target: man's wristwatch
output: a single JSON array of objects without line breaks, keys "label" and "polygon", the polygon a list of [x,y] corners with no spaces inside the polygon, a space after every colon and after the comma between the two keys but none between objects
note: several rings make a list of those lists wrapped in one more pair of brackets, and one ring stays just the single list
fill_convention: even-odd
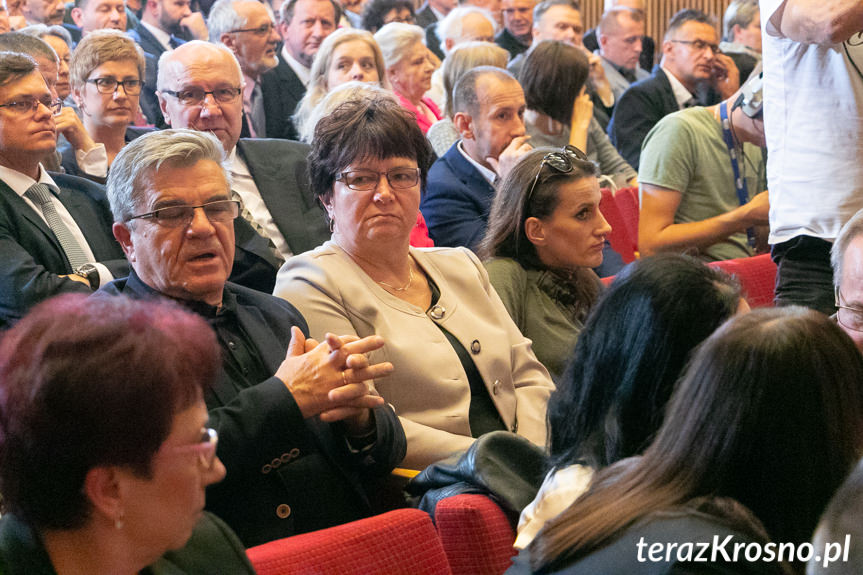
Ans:
[{"label": "man's wristwatch", "polygon": [[97,290],[100,285],[100,277],[99,272],[95,265],[88,262],[77,267],[74,271],[74,273],[87,279],[92,290]]}]

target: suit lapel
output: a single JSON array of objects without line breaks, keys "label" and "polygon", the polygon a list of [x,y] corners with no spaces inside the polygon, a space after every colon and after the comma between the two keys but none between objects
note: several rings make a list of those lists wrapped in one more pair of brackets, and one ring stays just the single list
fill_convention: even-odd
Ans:
[{"label": "suit lapel", "polygon": [[453,171],[465,185],[473,189],[484,190],[489,198],[494,195],[494,189],[475,167],[464,158],[455,143],[445,156]]},{"label": "suit lapel", "polygon": [[39,230],[46,239],[57,251],[61,259],[66,260],[65,252],[54,234],[42,218],[16,193],[4,182],[0,179],[0,191],[7,199],[13,211]]},{"label": "suit lapel", "polygon": [[656,65],[654,72],[657,81],[661,89],[659,90],[662,95],[663,105],[665,109],[665,115],[672,113],[679,110],[672,86],[666,74],[659,65]]},{"label": "suit lapel", "polygon": [[273,158],[266,148],[267,142],[250,140],[245,141],[241,139],[237,146],[238,153],[245,162],[261,196],[276,225],[293,253],[300,253],[306,250],[308,242],[306,221],[297,221],[298,218],[305,218],[306,208],[301,196],[306,191],[301,189],[294,193],[290,193],[285,189],[290,186],[297,185],[295,171],[291,169],[294,157]]}]

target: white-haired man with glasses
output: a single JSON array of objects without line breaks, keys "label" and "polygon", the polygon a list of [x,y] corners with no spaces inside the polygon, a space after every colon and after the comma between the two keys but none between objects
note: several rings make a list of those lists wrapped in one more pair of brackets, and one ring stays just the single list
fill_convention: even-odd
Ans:
[{"label": "white-haired man with glasses", "polygon": [[208,20],[208,24],[212,41],[221,43],[234,53],[240,65],[244,77],[243,106],[245,117],[244,136],[259,137],[267,137],[265,111],[261,83],[261,75],[277,66],[276,50],[279,39],[275,26],[273,14],[269,6],[256,0],[218,0],[211,8]]},{"label": "white-haired man with glasses", "polygon": [[371,364],[365,354],[384,346],[380,336],[361,338],[327,334],[321,343],[306,338],[309,329],[303,316],[287,301],[228,282],[234,251],[233,221],[240,213],[239,203],[231,199],[230,176],[225,168],[223,147],[213,135],[191,130],[165,130],[144,135],[125,147],[113,163],[107,186],[114,221],[113,230],[133,268],[128,278],[116,280],[100,290],[100,295],[122,295],[136,299],[170,297],[206,319],[213,328],[222,349],[222,369],[214,386],[204,394],[212,425],[219,433],[218,455],[227,469],[226,481],[208,488],[207,507],[231,526],[248,546],[369,516],[371,508],[360,481],[387,474],[405,456],[405,435],[391,407],[373,392],[367,381],[390,374],[391,363]]},{"label": "white-haired man with glasses", "polygon": [[262,291],[271,292],[275,282],[276,270],[287,257],[315,248],[330,237],[323,211],[315,202],[309,189],[306,174],[307,145],[296,142],[268,139],[240,138],[243,120],[242,91],[244,80],[236,58],[224,45],[193,41],[164,54],[160,60],[158,84],[161,109],[167,123],[174,128],[186,128],[211,132],[220,140],[227,156],[232,182],[232,198],[242,202],[241,217],[255,231],[237,236],[237,244],[267,262],[270,267],[266,285],[251,285]]},{"label": "white-haired man with glasses", "polygon": [[838,310],[835,316],[839,325],[852,339],[860,350],[863,351],[863,211],[859,211],[842,227],[831,249],[831,260],[835,293],[835,304]]},{"label": "white-haired man with glasses", "polygon": [[31,306],[59,293],[79,292],[88,293],[128,270],[122,251],[111,235],[111,221],[103,187],[76,177],[48,173],[40,162],[56,150],[56,115],[63,105],[49,89],[32,58],[24,54],[0,52],[0,329],[21,318]]}]

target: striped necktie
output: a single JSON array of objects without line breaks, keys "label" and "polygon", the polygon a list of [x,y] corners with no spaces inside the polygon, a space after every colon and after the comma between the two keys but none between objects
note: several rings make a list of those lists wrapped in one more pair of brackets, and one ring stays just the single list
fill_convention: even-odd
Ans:
[{"label": "striped necktie", "polygon": [[50,228],[59,242],[73,271],[83,264],[88,263],[88,259],[79,243],[62,220],[56,209],[51,197],[52,192],[48,185],[41,183],[35,183],[27,190],[24,195],[39,206]]},{"label": "striped necktie", "polygon": [[239,193],[234,190],[231,190],[231,199],[239,202],[240,206],[240,216],[249,223],[250,226],[261,236],[267,240],[269,249],[273,254],[280,264],[284,262],[285,258],[265,231],[263,227],[255,219],[244,203]]}]

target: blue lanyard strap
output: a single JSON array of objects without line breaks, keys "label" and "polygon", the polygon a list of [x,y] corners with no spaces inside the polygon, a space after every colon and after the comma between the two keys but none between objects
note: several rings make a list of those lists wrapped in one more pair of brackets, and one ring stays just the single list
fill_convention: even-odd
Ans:
[{"label": "blue lanyard strap", "polygon": [[[746,180],[741,175],[737,149],[735,145],[727,109],[727,101],[722,101],[719,108],[724,140],[728,149],[734,178],[736,191],[740,206],[747,204],[749,200]],[[754,227],[746,229],[749,246],[753,248],[755,247],[756,240]],[[745,161],[741,157],[739,161]],[[743,154],[742,147],[741,148],[741,154]]]}]

